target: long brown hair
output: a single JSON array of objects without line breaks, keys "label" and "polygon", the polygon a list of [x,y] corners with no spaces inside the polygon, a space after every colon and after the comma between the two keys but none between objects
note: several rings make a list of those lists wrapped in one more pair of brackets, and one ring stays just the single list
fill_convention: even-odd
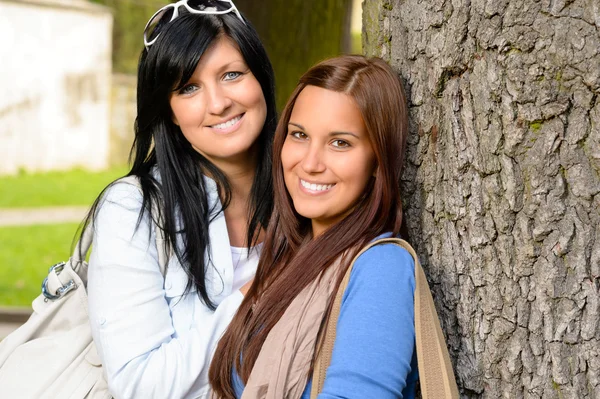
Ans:
[{"label": "long brown hair", "polygon": [[[304,74],[284,109],[275,134],[273,150],[273,174],[275,194],[275,209],[268,227],[254,282],[233,320],[219,343],[210,368],[209,376],[214,392],[220,397],[233,399],[232,374],[234,367],[246,384],[266,337],[296,296],[347,250],[360,248],[383,232],[399,233],[402,223],[402,206],[399,189],[408,127],[406,101],[400,81],[392,69],[382,59],[359,56],[342,56],[327,60],[313,67]],[[310,220],[299,215],[295,210],[285,185],[281,160],[281,151],[287,135],[289,120],[298,95],[308,85],[346,94],[353,98],[361,112],[377,162],[377,170],[358,202],[349,215],[317,237],[312,238]],[[344,261],[339,272],[342,276],[349,265]]]}]

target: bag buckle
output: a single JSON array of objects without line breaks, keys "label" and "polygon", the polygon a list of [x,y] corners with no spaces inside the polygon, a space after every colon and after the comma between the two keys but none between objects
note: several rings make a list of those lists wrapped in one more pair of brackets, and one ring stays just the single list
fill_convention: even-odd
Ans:
[{"label": "bag buckle", "polygon": [[[48,277],[46,277],[42,284],[42,293],[46,299],[53,300],[59,299],[70,291],[76,288],[75,280],[70,280],[69,282],[62,286],[58,288],[54,294],[50,293],[48,289]],[[60,262],[50,267],[49,272],[50,273],[54,271],[58,276],[64,268],[67,262]]]}]

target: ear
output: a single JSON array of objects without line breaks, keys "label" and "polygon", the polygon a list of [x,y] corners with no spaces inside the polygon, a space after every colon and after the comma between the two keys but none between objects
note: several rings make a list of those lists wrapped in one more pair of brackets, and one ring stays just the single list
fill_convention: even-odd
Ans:
[{"label": "ear", "polygon": [[173,112],[171,112],[172,116],[172,121],[176,126],[180,126],[176,117]]}]

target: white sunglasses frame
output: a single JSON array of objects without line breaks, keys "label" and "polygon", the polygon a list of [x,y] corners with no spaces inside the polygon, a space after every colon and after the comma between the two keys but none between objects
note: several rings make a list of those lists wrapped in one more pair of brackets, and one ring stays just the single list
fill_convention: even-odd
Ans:
[{"label": "white sunglasses frame", "polygon": [[218,15],[226,14],[232,12],[234,12],[239,19],[245,24],[245,22],[232,0],[215,0],[218,1],[227,3],[231,5],[230,9],[219,11],[202,11],[193,9],[187,4],[189,0],[180,0],[175,3],[169,4],[161,8],[156,12],[152,16],[148,21],[144,29],[144,44],[147,51],[151,45],[154,44],[160,35],[159,32],[153,40],[148,41],[146,36],[148,27],[157,15],[169,8],[174,8],[173,14],[168,24],[178,17],[179,13],[178,11],[181,6],[183,6],[187,9],[189,13],[195,14]]}]

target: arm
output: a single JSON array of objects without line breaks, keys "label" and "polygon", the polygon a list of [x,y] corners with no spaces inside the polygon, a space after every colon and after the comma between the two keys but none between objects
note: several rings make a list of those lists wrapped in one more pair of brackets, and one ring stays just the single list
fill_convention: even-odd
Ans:
[{"label": "arm", "polygon": [[407,384],[413,383],[409,377],[415,344],[414,319],[414,291],[415,287],[413,259],[407,251],[393,244],[383,244],[371,248],[358,258],[351,273],[350,280],[343,298],[337,329],[331,363],[328,369],[322,393],[317,397],[320,399],[351,398],[366,398],[391,399],[402,398],[402,393]]},{"label": "arm", "polygon": [[[88,291],[91,329],[111,392],[117,398],[181,398],[192,394],[199,395],[208,394],[208,369],[211,357],[218,340],[231,320],[243,298],[240,292],[236,291],[222,302],[214,313],[207,312],[186,331],[175,331],[169,305],[165,299],[164,278],[160,271],[154,233],[149,216],[145,215],[137,229],[136,224],[141,208],[142,198],[138,188],[121,182],[110,188],[96,218],[93,250],[90,259]],[[190,320],[195,316],[190,314]]]}]

